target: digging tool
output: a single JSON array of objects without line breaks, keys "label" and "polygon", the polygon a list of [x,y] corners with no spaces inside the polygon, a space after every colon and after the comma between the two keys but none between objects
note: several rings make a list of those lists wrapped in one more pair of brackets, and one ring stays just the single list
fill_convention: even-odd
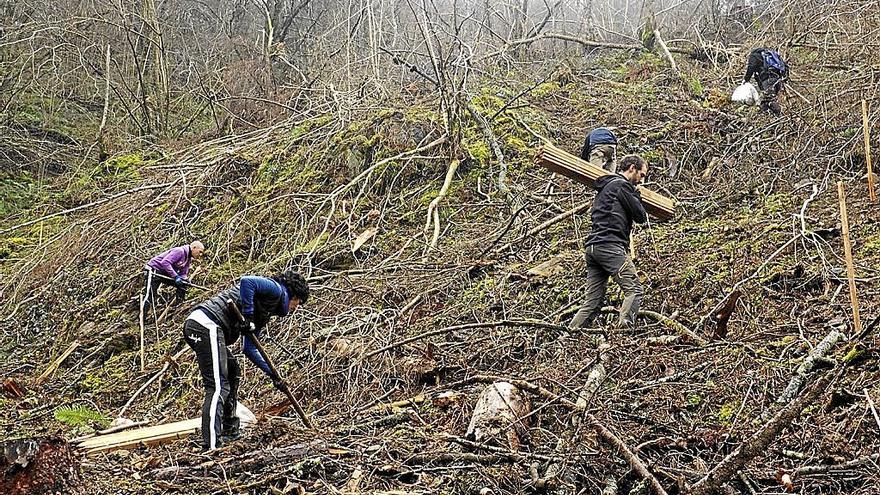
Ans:
[{"label": "digging tool", "polygon": [[[187,281],[179,282],[188,287],[190,287],[205,291],[210,290],[206,287]],[[153,277],[159,278],[159,279],[174,283],[175,279],[171,277],[154,272]]]},{"label": "digging tool", "polygon": [[[251,331],[246,331],[247,335],[262,356],[269,368],[273,381],[273,385],[280,391],[285,394],[288,399],[305,426],[310,429],[314,428],[307,415],[291,392],[286,383],[282,380],[269,356],[256,336]],[[227,304],[241,323],[246,321],[235,302],[231,299],[227,299]]]}]

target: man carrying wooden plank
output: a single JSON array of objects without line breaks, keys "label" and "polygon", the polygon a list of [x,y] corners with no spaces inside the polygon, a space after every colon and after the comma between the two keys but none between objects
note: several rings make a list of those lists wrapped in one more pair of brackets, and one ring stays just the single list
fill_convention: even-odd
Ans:
[{"label": "man carrying wooden plank", "polygon": [[617,164],[614,162],[615,158],[617,143],[617,139],[613,132],[609,129],[604,127],[599,127],[588,133],[583,146],[580,157],[584,160],[599,168],[603,168],[613,173],[617,172]]},{"label": "man carrying wooden plank", "polygon": [[634,264],[628,253],[632,224],[647,222],[647,214],[636,186],[643,181],[648,171],[648,165],[644,159],[635,155],[627,155],[620,162],[620,173],[599,177],[593,185],[598,192],[591,211],[592,227],[586,242],[587,279],[585,301],[568,326],[578,328],[590,325],[600,311],[609,277],[613,277],[624,292],[625,298],[621,306],[618,327],[634,327],[643,295],[643,287],[638,278]]},{"label": "man carrying wooden plank", "polygon": [[[239,363],[227,346],[233,344],[243,333],[243,350],[248,359],[270,377],[275,382],[281,379],[272,373],[270,367],[248,335],[258,338],[262,330],[272,316],[285,317],[309,299],[309,286],[301,274],[289,270],[269,278],[257,276],[245,276],[236,284],[197,306],[184,323],[183,338],[195,352],[205,391],[202,412],[202,450],[210,450],[220,447],[223,443],[238,438],[240,422],[235,413],[239,383],[241,374]],[[238,310],[229,306],[230,299]],[[242,321],[238,312],[245,317]]]},{"label": "man carrying wooden plank", "polygon": [[142,310],[149,308],[156,300],[158,289],[161,284],[168,285],[175,287],[175,301],[180,302],[185,298],[189,271],[193,260],[199,259],[206,248],[198,239],[187,245],[178,246],[158,254],[149,260],[144,267],[145,286],[142,302]]}]

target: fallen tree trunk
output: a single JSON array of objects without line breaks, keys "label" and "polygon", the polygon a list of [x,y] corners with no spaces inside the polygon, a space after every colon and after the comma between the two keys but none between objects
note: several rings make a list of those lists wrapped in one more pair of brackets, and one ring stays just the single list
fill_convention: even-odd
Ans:
[{"label": "fallen tree trunk", "polygon": [[524,380],[512,380],[501,377],[480,375],[474,377],[474,381],[493,383],[497,381],[506,381],[517,387],[531,392],[543,397],[552,403],[556,403],[572,411],[583,412],[583,418],[586,423],[595,430],[599,437],[614,448],[618,453],[629,465],[648,485],[656,495],[668,495],[665,490],[654,475],[649,471],[647,467],[617,435],[603,424],[593,415],[585,411],[585,405],[581,406],[544,388]]},{"label": "fallen tree trunk", "polygon": [[835,472],[850,471],[866,465],[870,465],[880,461],[880,454],[874,454],[868,456],[862,457],[838,464],[831,464],[804,466],[794,469],[793,473],[797,476],[802,476]]},{"label": "fallen tree trunk", "polygon": [[[578,396],[576,406],[585,410],[606,377],[606,368],[609,364],[609,352],[611,347],[602,335],[597,335],[597,357]],[[565,466],[564,462],[555,462],[548,465],[544,478],[538,480],[544,486],[550,486],[563,484],[561,479],[564,473]],[[573,414],[570,421],[571,427],[559,439],[555,450],[558,455],[565,452],[579,428],[582,420],[577,414]]]},{"label": "fallen tree trunk", "polygon": [[817,398],[842,372],[834,373],[828,372],[817,381],[804,394],[779,411],[772,419],[757,431],[746,441],[739,446],[692,487],[688,494],[693,495],[710,495],[715,493],[752,459],[765,452],[767,447],[779,434],[803,409]]},{"label": "fallen tree trunk", "polygon": [[[829,350],[839,341],[845,338],[844,334],[834,329],[814,348],[799,366],[787,386],[774,403],[779,404],[786,404],[792,401],[803,386],[807,378],[808,374],[814,370],[816,363],[824,359]],[[765,413],[762,417],[769,417],[770,415]]]},{"label": "fallen tree trunk", "polygon": [[248,468],[258,465],[264,465],[267,459],[271,459],[275,465],[285,465],[289,462],[301,460],[303,457],[327,453],[330,447],[324,440],[314,440],[308,443],[301,443],[279,448],[258,449],[242,455],[226,459],[211,460],[190,466],[177,465],[153,470],[147,476],[152,479],[171,479],[185,475],[202,476],[213,468],[217,468],[218,472],[223,470],[227,466],[234,466],[239,472],[246,472]]}]

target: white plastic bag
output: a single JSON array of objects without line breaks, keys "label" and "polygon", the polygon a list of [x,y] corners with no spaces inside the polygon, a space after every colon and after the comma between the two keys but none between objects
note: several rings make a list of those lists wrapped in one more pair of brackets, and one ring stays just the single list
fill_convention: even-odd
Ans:
[{"label": "white plastic bag", "polygon": [[757,105],[760,100],[760,96],[757,90],[753,84],[746,82],[735,89],[731,97],[732,101],[748,105]]}]

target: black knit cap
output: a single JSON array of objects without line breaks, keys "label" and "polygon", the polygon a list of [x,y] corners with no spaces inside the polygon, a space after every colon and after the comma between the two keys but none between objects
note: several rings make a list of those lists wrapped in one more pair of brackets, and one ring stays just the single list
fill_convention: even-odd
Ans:
[{"label": "black knit cap", "polygon": [[293,269],[289,269],[272,277],[275,280],[286,287],[289,297],[299,299],[300,304],[305,304],[309,298],[310,290],[307,282],[304,277]]}]

